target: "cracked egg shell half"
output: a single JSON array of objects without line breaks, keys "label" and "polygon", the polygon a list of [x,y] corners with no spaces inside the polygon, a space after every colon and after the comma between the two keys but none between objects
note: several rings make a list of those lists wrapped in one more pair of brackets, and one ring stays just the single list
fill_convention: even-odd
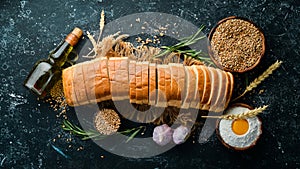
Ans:
[{"label": "cracked egg shell half", "polygon": [[[260,119],[256,116],[250,118],[229,120],[223,119],[219,120],[219,122],[217,126],[217,134],[222,143],[227,147],[236,150],[245,150],[254,146],[260,137],[262,133],[262,124]],[[245,104],[236,104],[232,106],[231,106],[226,110],[226,114],[239,114],[245,112],[246,112],[252,109],[251,107]]]}]

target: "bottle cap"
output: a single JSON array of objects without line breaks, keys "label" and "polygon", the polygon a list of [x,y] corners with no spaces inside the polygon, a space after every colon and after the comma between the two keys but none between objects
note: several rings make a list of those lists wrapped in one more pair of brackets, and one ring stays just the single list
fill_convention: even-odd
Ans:
[{"label": "bottle cap", "polygon": [[78,37],[79,38],[82,36],[83,32],[80,28],[76,27],[75,27],[71,33]]},{"label": "bottle cap", "polygon": [[83,32],[80,28],[76,27],[75,27],[71,33],[66,37],[65,41],[72,45],[73,46],[75,46],[81,37],[83,33]]}]

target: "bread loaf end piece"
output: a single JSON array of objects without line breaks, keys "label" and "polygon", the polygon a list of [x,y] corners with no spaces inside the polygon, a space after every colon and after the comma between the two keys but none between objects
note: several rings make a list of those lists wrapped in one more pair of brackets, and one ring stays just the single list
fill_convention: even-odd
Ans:
[{"label": "bread loaf end piece", "polygon": [[64,94],[66,101],[66,102],[69,106],[73,106],[77,105],[77,102],[76,97],[74,91],[73,80],[73,76],[74,68],[73,66],[63,70],[62,75],[63,88]]},{"label": "bread loaf end piece", "polygon": [[84,62],[86,63],[82,65],[83,77],[85,85],[86,95],[87,93],[87,98],[89,103],[97,103],[95,95],[95,79],[96,73],[94,67],[94,61],[87,61],[89,62]]},{"label": "bread loaf end piece", "polygon": [[73,82],[75,97],[76,95],[78,105],[83,105],[88,104],[88,99],[86,93],[85,84],[83,74],[83,67],[82,69],[83,64],[79,64],[74,67]]}]

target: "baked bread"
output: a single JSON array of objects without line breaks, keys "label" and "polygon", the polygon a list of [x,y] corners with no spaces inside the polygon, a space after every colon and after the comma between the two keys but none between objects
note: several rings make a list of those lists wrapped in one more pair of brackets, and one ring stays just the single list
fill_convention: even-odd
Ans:
[{"label": "baked bread", "polygon": [[165,72],[165,92],[167,105],[169,106],[173,106],[171,105],[170,105],[169,101],[171,100],[171,94],[172,96],[171,91],[171,72],[169,64],[168,66],[167,64],[164,70]]},{"label": "baked bread", "polygon": [[96,59],[75,65],[64,70],[62,74],[64,91],[67,103],[71,106],[76,106],[99,102],[111,99],[117,101],[129,99],[131,103],[155,105],[158,107],[163,107],[172,106],[185,109],[190,108],[194,108],[219,112],[225,109],[229,103],[233,91],[234,81],[232,74],[221,70],[209,67],[196,65],[184,67],[182,64],[171,63],[168,65],[156,65],[155,63],[141,62],[137,62],[124,57],[122,58],[102,58]]},{"label": "baked bread", "polygon": [[158,107],[167,107],[166,97],[165,82],[165,70],[167,66],[168,65],[157,65],[157,75],[158,87],[158,91],[156,105]]},{"label": "baked bread", "polygon": [[136,79],[136,87],[135,85],[136,91],[136,102],[134,103],[138,104],[142,104],[143,95],[142,86],[142,62],[136,62],[136,75],[135,73]]},{"label": "baked bread", "polygon": [[63,70],[63,74],[62,78],[63,86],[64,95],[66,100],[66,103],[71,106],[76,106],[77,104],[76,98],[74,90],[73,81],[74,81],[73,77],[74,67],[70,67],[68,68]]},{"label": "baked bread", "polygon": [[130,103],[135,103],[136,101],[136,78],[135,74],[136,70],[135,71],[136,67],[136,61],[132,60],[130,60],[129,63],[129,80],[128,78],[129,82],[129,93]]},{"label": "baked bread", "polygon": [[149,72],[148,74],[149,68],[149,62],[142,62],[142,104],[148,104],[149,98],[149,93],[148,95],[149,89],[148,89],[149,87]]},{"label": "baked bread", "polygon": [[176,106],[178,105],[180,101],[178,100],[179,88],[179,83],[178,85],[179,81],[178,70],[175,63],[169,63],[169,65],[171,77],[170,82],[171,80],[170,86],[171,84],[170,89],[171,87],[168,103],[169,106]]},{"label": "baked bread", "polygon": [[215,112],[220,112],[224,110],[225,108],[225,95],[228,87],[227,86],[227,78],[226,73],[222,71],[219,69],[217,69],[219,80],[219,92],[217,98],[218,98],[215,106]]},{"label": "baked bread", "polygon": [[211,91],[211,76],[209,71],[207,67],[205,67],[204,82],[205,80],[204,86],[203,97],[202,95],[201,101],[200,101],[203,106],[202,105],[202,110],[208,110],[209,108],[210,100],[209,102]]},{"label": "baked bread", "polygon": [[157,82],[156,77],[157,77],[156,64],[154,63],[150,63],[149,68],[149,105],[154,105],[156,104],[157,92],[156,87],[157,89],[156,82]]}]

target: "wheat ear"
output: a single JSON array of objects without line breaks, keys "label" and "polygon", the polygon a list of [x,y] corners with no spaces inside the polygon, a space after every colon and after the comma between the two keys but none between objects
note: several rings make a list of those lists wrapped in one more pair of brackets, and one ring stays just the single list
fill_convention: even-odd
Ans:
[{"label": "wheat ear", "polygon": [[258,108],[256,108],[254,109],[249,111],[238,114],[231,114],[219,116],[200,116],[203,118],[211,118],[224,119],[228,120],[239,119],[244,119],[256,116],[260,113],[261,113],[267,109],[268,105],[266,105]]},{"label": "wheat ear", "polygon": [[102,10],[99,24],[99,30],[100,30],[97,42],[98,45],[100,41],[100,37],[101,38],[105,23],[105,15],[104,10]]},{"label": "wheat ear", "polygon": [[281,65],[282,61],[278,61],[278,60],[273,64],[257,78],[248,85],[245,90],[241,95],[236,98],[232,100],[232,102],[240,98],[246,94],[248,92],[254,89],[255,88],[263,81],[268,77],[269,77],[269,75]]}]

